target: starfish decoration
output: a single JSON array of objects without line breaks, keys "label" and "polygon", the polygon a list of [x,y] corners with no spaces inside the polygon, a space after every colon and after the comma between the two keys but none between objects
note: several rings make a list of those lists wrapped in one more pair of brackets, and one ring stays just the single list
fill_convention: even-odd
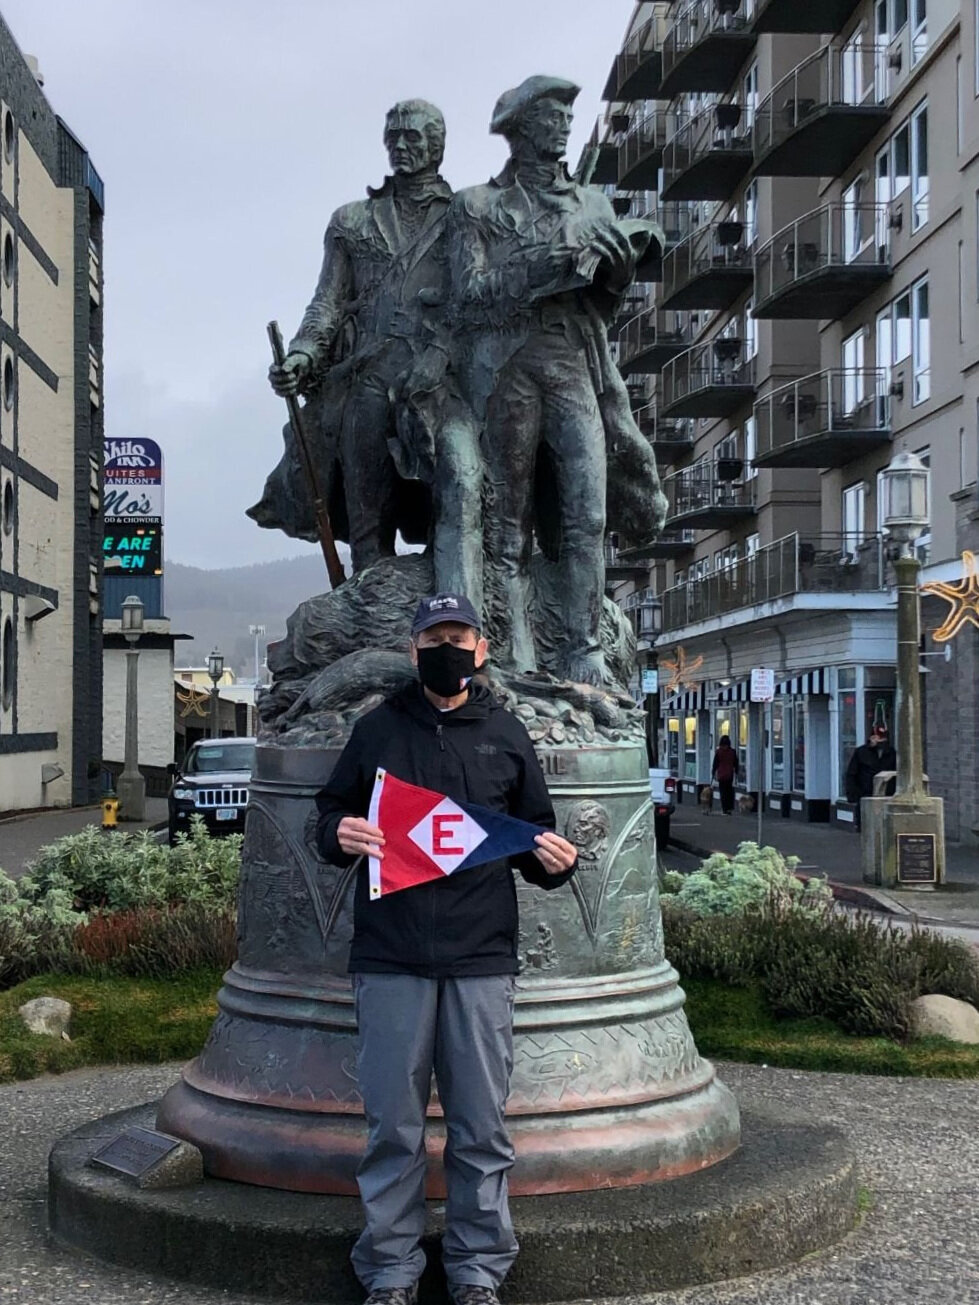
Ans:
[{"label": "starfish decoration", "polygon": [[956,636],[967,623],[979,628],[979,580],[975,554],[969,550],[962,553],[963,571],[963,580],[955,583],[929,582],[921,587],[921,594],[933,594],[946,600],[950,605],[950,611],[944,623],[931,634],[935,642],[947,642]]},{"label": "starfish decoration", "polygon": [[178,688],[176,692],[176,699],[182,705],[181,717],[195,715],[205,719],[208,713],[209,696],[206,690],[198,690],[190,685],[185,693]]},{"label": "starfish decoration", "polygon": [[681,645],[676,651],[674,658],[666,660],[662,663],[663,668],[669,673],[669,679],[667,685],[667,694],[675,694],[682,688],[697,688],[697,681],[690,678],[704,664],[704,657],[701,655],[688,662],[686,651]]}]

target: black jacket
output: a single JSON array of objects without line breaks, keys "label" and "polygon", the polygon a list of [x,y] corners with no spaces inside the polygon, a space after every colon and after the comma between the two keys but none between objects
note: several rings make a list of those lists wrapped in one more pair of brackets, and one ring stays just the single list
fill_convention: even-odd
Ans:
[{"label": "black jacket", "polygon": [[878,748],[868,742],[855,750],[848,765],[845,780],[846,797],[849,802],[858,802],[864,797],[872,797],[874,779],[877,774],[883,771],[893,771],[897,769],[896,751],[889,743]]},{"label": "black jacket", "polygon": [[[474,803],[553,829],[556,818],[537,756],[524,726],[481,687],[472,687],[468,703],[453,712],[440,713],[429,703],[419,685],[407,688],[358,721],[327,785],[318,796],[317,843],[324,858],[334,865],[347,866],[355,859],[340,851],[336,830],[344,815],[366,816],[378,766],[400,779],[439,792],[457,801]],[[355,891],[354,929],[349,972],[402,972],[434,978],[517,973],[517,901],[514,880],[506,861],[497,861],[373,901],[369,900],[367,860],[359,868]],[[529,883],[548,890],[567,882],[576,867],[559,876],[549,876],[531,851],[512,858],[512,864]]]}]

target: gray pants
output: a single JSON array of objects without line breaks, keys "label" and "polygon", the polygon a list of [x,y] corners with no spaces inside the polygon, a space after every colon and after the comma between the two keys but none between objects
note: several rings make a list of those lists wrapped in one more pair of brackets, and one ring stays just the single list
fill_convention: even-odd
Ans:
[{"label": "gray pants", "polygon": [[503,1120],[512,1066],[512,1017],[515,978],[505,975],[435,980],[400,974],[355,974],[354,990],[360,1039],[358,1078],[369,1128],[367,1150],[357,1175],[367,1225],[351,1253],[356,1274],[367,1290],[412,1286],[426,1265],[420,1241],[425,1225],[425,1117],[434,1069],[447,1132],[444,1162],[447,1187],[446,1225],[441,1256],[450,1286],[469,1284],[498,1288],[518,1251],[508,1208],[507,1173],[515,1157]]}]

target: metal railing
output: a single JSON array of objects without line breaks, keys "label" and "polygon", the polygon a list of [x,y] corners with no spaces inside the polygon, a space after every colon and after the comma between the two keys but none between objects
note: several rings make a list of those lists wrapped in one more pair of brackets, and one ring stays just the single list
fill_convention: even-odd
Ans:
[{"label": "metal railing", "polygon": [[687,53],[700,43],[716,33],[750,33],[751,23],[742,0],[695,0],[682,7],[674,5],[679,10],[668,27],[663,43],[663,67],[664,77],[670,74]]},{"label": "metal railing", "polygon": [[665,144],[663,168],[666,182],[684,172],[700,160],[714,152],[740,150],[748,156],[751,150],[751,133],[750,118],[743,104],[736,101],[725,101],[678,122]]},{"label": "metal railing", "polygon": [[733,337],[715,337],[685,351],[665,364],[662,371],[663,407],[669,407],[704,390],[753,386],[755,374],[755,357],[745,357],[746,341]]},{"label": "metal railing", "polygon": [[743,223],[737,220],[726,220],[708,224],[694,230],[683,240],[665,254],[663,264],[663,299],[668,298],[697,277],[716,270],[733,269],[748,272],[753,270],[752,252],[746,241],[749,234]]},{"label": "metal railing", "polygon": [[671,110],[654,109],[637,121],[631,128],[618,148],[618,172],[620,180],[627,177],[630,171],[651,154],[663,150],[669,138],[676,130],[683,116]]},{"label": "metal railing", "polygon": [[887,97],[888,76],[887,47],[884,43],[851,43],[826,45],[798,65],[777,84],[756,110],[753,128],[753,145],[756,160],[780,145],[816,114],[828,108],[881,104]]},{"label": "metal railing", "polygon": [[670,20],[665,6],[656,11],[648,21],[629,37],[618,56],[616,62],[617,91],[636,73],[649,58],[662,51],[670,24]]},{"label": "metal railing", "polygon": [[886,430],[889,423],[889,396],[887,392],[887,372],[882,369],[857,370],[832,369],[810,375],[777,388],[754,404],[757,455],[760,459],[767,454],[821,434],[845,434]]},{"label": "metal railing", "polygon": [[689,326],[680,314],[666,310],[650,307],[631,318],[619,329],[618,339],[620,364],[624,365],[657,344],[682,346],[690,342]]},{"label": "metal railing", "polygon": [[[663,486],[668,502],[667,520],[707,509],[722,508],[750,508],[754,506],[754,481],[719,474],[719,463],[704,461],[663,478]],[[726,459],[720,470],[724,470],[739,459]]]},{"label": "metal railing", "polygon": [[719,568],[705,576],[671,588],[663,594],[663,629],[668,631],[763,603],[803,593],[844,593],[885,591],[888,582],[882,538],[874,534],[858,541],[854,536],[841,535],[801,536],[795,532],[743,558]]},{"label": "metal railing", "polygon": [[760,304],[793,284],[828,268],[888,268],[890,259],[890,206],[883,204],[853,205],[835,202],[807,213],[780,230],[755,255],[755,302]]},{"label": "metal railing", "polygon": [[660,415],[658,400],[654,401],[637,410],[633,414],[641,432],[651,444],[666,445],[676,445],[678,453],[693,444],[693,435],[689,421],[681,418],[667,418]]}]

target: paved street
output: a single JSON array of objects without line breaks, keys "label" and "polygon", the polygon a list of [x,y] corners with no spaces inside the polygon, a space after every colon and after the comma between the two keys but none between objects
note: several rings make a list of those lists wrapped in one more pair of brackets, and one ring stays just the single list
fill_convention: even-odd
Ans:
[{"label": "paved street", "polygon": [[[77,833],[90,825],[101,826],[102,814],[100,806],[50,811],[0,821],[0,869],[16,879],[24,872],[27,862],[37,853],[38,849],[66,835]],[[146,802],[146,820],[141,823],[123,823],[118,827],[124,831],[136,831],[157,826],[167,821],[167,804],[165,799],[149,798]]]},{"label": "paved street", "polygon": [[[873,1205],[863,1226],[836,1249],[794,1267],[720,1285],[649,1297],[650,1305],[949,1305],[979,1305],[979,1131],[976,1127],[976,1084],[813,1074],[744,1066],[724,1066],[723,1077],[738,1092],[842,1126],[850,1133]],[[45,1160],[56,1136],[100,1115],[157,1097],[176,1076],[177,1066],[90,1070],[0,1088],[0,1116],[6,1124],[0,1136],[0,1302],[16,1305],[222,1305],[247,1297],[184,1286],[108,1267],[49,1245],[45,1221]]]}]

